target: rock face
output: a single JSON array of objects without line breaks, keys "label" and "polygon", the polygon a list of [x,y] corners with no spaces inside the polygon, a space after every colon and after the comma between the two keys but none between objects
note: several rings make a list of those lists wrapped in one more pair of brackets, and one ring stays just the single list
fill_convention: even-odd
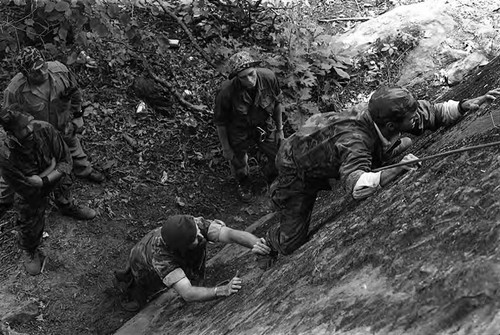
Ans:
[{"label": "rock face", "polygon": [[[495,335],[500,333],[500,256],[499,239],[500,217],[500,146],[450,156],[426,162],[422,168],[406,175],[368,199],[358,203],[345,196],[340,189],[321,194],[314,212],[309,241],[292,255],[280,258],[272,268],[264,272],[256,267],[253,257],[245,250],[228,246],[210,262],[207,285],[213,285],[223,278],[229,278],[239,269],[245,285],[239,293],[228,298],[204,303],[184,303],[172,292],[168,292],[152,303],[121,328],[116,334],[323,334],[410,334],[427,335],[440,334]],[[422,157],[448,150],[500,140],[500,130],[494,129],[489,112],[500,118],[500,107],[495,104],[474,114],[467,115],[455,126],[415,139],[412,153]],[[499,85],[500,56],[440,99],[462,98],[480,95]],[[256,235],[263,235],[264,230],[256,229]],[[274,223],[269,216],[266,226]]]},{"label": "rock face", "polygon": [[500,35],[497,30],[500,25],[500,15],[498,15],[498,2],[494,0],[471,1],[467,0],[429,0],[424,2],[406,6],[400,6],[385,14],[358,25],[355,29],[338,37],[333,47],[334,53],[350,57],[355,57],[367,51],[377,39],[383,40],[400,32],[417,29],[422,33],[418,46],[408,54],[398,85],[411,86],[431,79],[438,75],[449,84],[454,85],[461,81],[464,75],[500,52]]}]

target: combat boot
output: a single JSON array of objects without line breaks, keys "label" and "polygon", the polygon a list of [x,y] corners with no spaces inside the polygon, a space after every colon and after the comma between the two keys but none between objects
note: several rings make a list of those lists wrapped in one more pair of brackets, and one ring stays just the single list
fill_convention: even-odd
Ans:
[{"label": "combat boot", "polygon": [[257,267],[264,271],[266,271],[272,267],[276,262],[278,258],[278,252],[277,252],[273,250],[267,255],[257,255],[256,258]]},{"label": "combat boot", "polygon": [[239,197],[242,202],[247,203],[251,201],[253,196],[251,188],[251,184],[250,180],[246,175],[245,177],[239,180],[238,183],[237,188],[237,192]]},{"label": "combat boot", "polygon": [[44,266],[46,259],[46,258],[41,251],[37,249],[33,252],[27,251],[25,251],[24,260],[24,265],[26,270],[29,275],[34,276],[40,274]]},{"label": "combat boot", "polygon": [[94,169],[93,169],[90,174],[86,175],[84,178],[92,182],[97,183],[101,183],[105,181],[105,176],[100,172]]},{"label": "combat boot", "polygon": [[9,209],[10,209],[14,206],[13,205],[12,203],[0,203],[0,219],[7,213]]},{"label": "combat boot", "polygon": [[71,204],[59,206],[60,211],[63,215],[71,217],[78,220],[92,220],[97,215],[96,211],[86,206],[80,205],[78,205],[74,203]]}]

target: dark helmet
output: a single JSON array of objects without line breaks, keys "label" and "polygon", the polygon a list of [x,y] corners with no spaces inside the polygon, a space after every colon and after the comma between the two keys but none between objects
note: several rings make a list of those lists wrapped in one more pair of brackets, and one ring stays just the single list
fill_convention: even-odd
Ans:
[{"label": "dark helmet", "polygon": [[407,114],[415,112],[418,106],[418,102],[408,90],[400,87],[390,87],[382,86],[374,92],[369,101],[368,106],[368,110],[374,122],[381,126],[385,125],[388,122],[401,122]]},{"label": "dark helmet", "polygon": [[182,250],[186,249],[189,245],[195,241],[197,234],[197,227],[193,217],[189,215],[175,215],[169,217],[163,224],[161,230],[161,234],[162,238],[166,245],[172,248],[178,250]]},{"label": "dark helmet", "polygon": [[14,104],[6,108],[3,108],[0,113],[0,126],[2,126],[6,132],[11,132],[16,130],[21,129],[27,126],[33,118],[32,116],[24,113],[18,104]]}]

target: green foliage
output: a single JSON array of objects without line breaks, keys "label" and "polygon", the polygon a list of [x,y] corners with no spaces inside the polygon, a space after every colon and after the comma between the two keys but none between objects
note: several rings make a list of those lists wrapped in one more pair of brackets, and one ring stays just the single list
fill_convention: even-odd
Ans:
[{"label": "green foliage", "polygon": [[[328,108],[335,90],[349,80],[350,61],[331,54],[330,47],[333,38],[326,34],[322,28],[304,19],[303,14],[307,1],[299,0],[290,5],[280,7],[271,0],[264,1],[230,0],[182,0],[178,3],[161,3],[178,16],[200,40],[206,42],[205,49],[219,67],[220,72],[224,73],[224,64],[232,54],[243,49],[248,49],[268,67],[278,74],[284,93],[288,120],[294,125],[300,124],[303,118]],[[11,54],[27,44],[40,47],[53,58],[62,59],[68,64],[83,63],[87,57],[80,57],[82,49],[97,59],[100,67],[106,69],[115,69],[118,82],[129,79],[127,71],[116,71],[131,61],[140,59],[139,54],[151,60],[150,55],[156,56],[168,65],[169,36],[160,29],[141,26],[137,20],[140,15],[165,16],[161,6],[153,1],[146,5],[134,0],[111,2],[92,0],[0,0],[12,8],[17,9],[15,16],[0,25],[0,52]],[[397,54],[396,49],[389,45],[387,52]],[[92,48],[99,44],[99,50]]]},{"label": "green foliage", "polygon": [[417,46],[422,33],[418,27],[410,27],[404,31],[400,31],[395,35],[389,36],[383,40],[378,39],[369,50],[356,60],[355,66],[365,76],[361,79],[368,84],[379,85],[379,83],[394,84],[394,80],[399,78],[399,70],[406,55]]},{"label": "green foliage", "polygon": [[323,105],[328,105],[331,96],[334,89],[351,78],[347,71],[350,65],[350,61],[332,54],[331,49],[333,37],[325,34],[323,29],[319,26],[302,26],[299,20],[289,20],[284,22],[272,36],[276,46],[275,53],[264,59],[268,67],[278,74],[283,83],[282,88],[288,98],[287,110],[291,113],[289,120],[296,126],[300,125],[303,119],[313,114],[318,113]]},{"label": "green foliage", "polygon": [[6,41],[0,47],[1,52],[15,51],[26,45],[40,46],[53,57],[68,56],[67,63],[71,64],[76,61],[78,55],[76,50],[71,50],[73,46],[77,45],[79,49],[87,49],[91,45],[111,35],[116,39],[123,41],[134,35],[134,29],[137,25],[128,12],[126,6],[112,3],[105,3],[92,0],[67,0],[7,1],[2,1],[11,6],[18,6],[17,16],[10,21],[2,23],[2,28],[0,32],[0,41]]},{"label": "green foliage", "polygon": [[269,40],[269,33],[274,32],[274,23],[277,18],[277,13],[272,10],[273,8],[269,1],[227,0],[186,0],[180,7],[176,14],[182,17],[185,23],[193,27],[194,32],[204,40],[218,39],[229,36],[236,37],[244,37],[247,42],[252,43],[262,43]]},{"label": "green foliage", "polygon": [[[245,46],[237,41],[235,31],[226,26],[215,34],[221,38],[212,39],[206,50],[220,64],[220,71],[224,72],[223,64],[232,54],[245,48],[259,59],[263,61],[263,65],[271,69],[277,74],[286,98],[285,103],[288,119],[293,126],[299,126],[305,118],[327,108],[331,103],[332,92],[351,78],[348,72],[351,65],[350,61],[332,54],[331,49],[333,37],[324,33],[324,29],[312,22],[304,21],[303,12],[306,1],[295,1],[293,6],[277,8],[268,2],[262,3],[263,10],[259,12],[258,21],[253,22],[253,26],[257,26],[267,33],[264,39],[255,33],[256,29],[250,29],[250,36],[245,35]],[[239,1],[227,1],[236,5]],[[224,36],[232,32],[234,35]],[[208,25],[207,20],[203,25]]]}]

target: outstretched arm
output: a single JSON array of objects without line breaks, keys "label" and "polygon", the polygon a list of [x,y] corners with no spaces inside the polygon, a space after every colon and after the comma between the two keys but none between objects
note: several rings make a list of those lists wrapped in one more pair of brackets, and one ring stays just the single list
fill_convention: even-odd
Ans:
[{"label": "outstretched arm", "polygon": [[220,286],[212,287],[202,287],[192,286],[190,280],[185,277],[173,285],[173,287],[185,301],[191,302],[192,301],[205,301],[214,299],[218,297],[228,296],[237,292],[241,289],[241,279],[237,277],[232,278],[232,279],[228,284]]},{"label": "outstretched arm", "polygon": [[225,243],[236,243],[251,249],[253,253],[260,254],[264,255],[269,253],[271,250],[263,238],[259,238],[252,234],[248,232],[243,231],[229,228],[224,226],[221,229],[219,236],[219,241]]},{"label": "outstretched arm", "polygon": [[496,98],[500,96],[500,88],[496,88],[487,92],[486,94],[478,97],[462,101],[460,105],[461,109],[465,112],[470,111],[474,111],[478,110],[481,105],[485,103],[489,103],[495,100],[496,100]]}]

